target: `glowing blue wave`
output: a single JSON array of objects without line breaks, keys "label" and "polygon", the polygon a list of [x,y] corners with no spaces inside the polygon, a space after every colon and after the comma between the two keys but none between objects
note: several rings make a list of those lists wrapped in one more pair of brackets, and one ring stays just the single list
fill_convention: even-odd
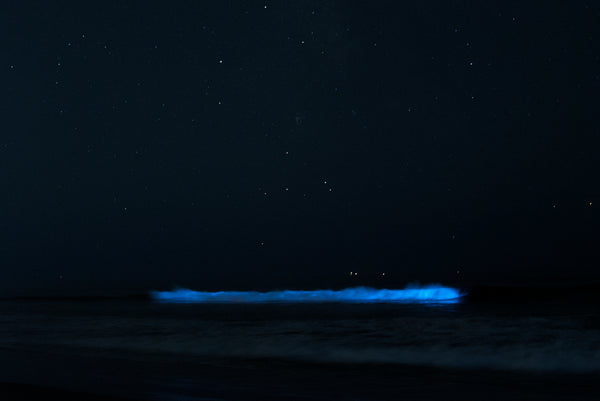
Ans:
[{"label": "glowing blue wave", "polygon": [[462,295],[458,289],[437,285],[428,285],[420,287],[407,287],[403,289],[377,289],[365,287],[348,288],[341,290],[290,290],[263,292],[247,291],[230,291],[208,292],[195,291],[187,289],[179,289],[171,291],[151,291],[151,296],[155,301],[175,303],[303,303],[322,303],[327,302],[350,303],[457,303]]}]

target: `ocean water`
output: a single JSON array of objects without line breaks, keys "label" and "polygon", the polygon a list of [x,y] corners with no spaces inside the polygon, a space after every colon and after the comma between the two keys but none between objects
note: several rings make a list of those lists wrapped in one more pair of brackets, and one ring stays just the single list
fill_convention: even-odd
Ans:
[{"label": "ocean water", "polygon": [[[209,303],[167,303],[143,299],[4,300],[0,304],[0,381],[47,385],[83,391],[158,400],[241,399],[393,399],[402,394],[407,399],[435,399],[445,393],[445,399],[472,399],[494,387],[497,394],[512,395],[511,391],[547,399],[594,399],[600,374],[600,313],[597,304],[576,301],[531,303],[474,302],[467,299],[454,303],[333,303],[329,302]],[[429,388],[423,392],[414,387],[418,384]],[[543,398],[550,391],[553,397]]]}]

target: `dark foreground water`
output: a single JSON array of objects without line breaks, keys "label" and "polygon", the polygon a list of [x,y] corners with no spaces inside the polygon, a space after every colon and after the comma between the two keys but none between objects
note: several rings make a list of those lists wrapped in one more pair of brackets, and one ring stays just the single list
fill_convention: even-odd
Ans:
[{"label": "dark foreground water", "polygon": [[124,300],[6,300],[0,302],[0,382],[48,386],[82,392],[155,400],[248,400],[252,399],[279,400],[399,400],[532,399],[597,400],[600,394],[600,314],[597,304],[584,302],[465,302],[458,304],[409,305],[405,304],[173,304],[157,303],[148,299]]}]

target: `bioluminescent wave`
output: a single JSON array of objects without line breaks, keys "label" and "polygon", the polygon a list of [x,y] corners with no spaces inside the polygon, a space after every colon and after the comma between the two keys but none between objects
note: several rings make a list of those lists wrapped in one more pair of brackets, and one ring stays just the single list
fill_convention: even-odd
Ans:
[{"label": "bioluminescent wave", "polygon": [[179,289],[171,291],[154,291],[150,293],[154,300],[162,302],[183,303],[310,303],[324,303],[328,302],[341,303],[458,303],[462,295],[458,289],[439,285],[428,285],[419,287],[412,286],[401,289],[379,289],[364,287],[358,287],[339,290],[286,290],[265,292],[245,291],[231,291],[205,292],[186,289]]}]

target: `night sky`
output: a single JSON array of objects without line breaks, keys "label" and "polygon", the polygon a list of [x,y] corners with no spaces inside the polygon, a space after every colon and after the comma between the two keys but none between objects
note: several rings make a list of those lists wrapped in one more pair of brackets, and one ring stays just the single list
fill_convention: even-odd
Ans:
[{"label": "night sky", "polygon": [[132,292],[178,286],[206,289],[328,288],[353,285],[396,286],[410,281],[482,284],[587,281],[599,279],[600,243],[600,5],[594,2],[422,1],[287,1],[13,1],[0,5],[0,67],[2,127],[0,131],[0,294]]}]

